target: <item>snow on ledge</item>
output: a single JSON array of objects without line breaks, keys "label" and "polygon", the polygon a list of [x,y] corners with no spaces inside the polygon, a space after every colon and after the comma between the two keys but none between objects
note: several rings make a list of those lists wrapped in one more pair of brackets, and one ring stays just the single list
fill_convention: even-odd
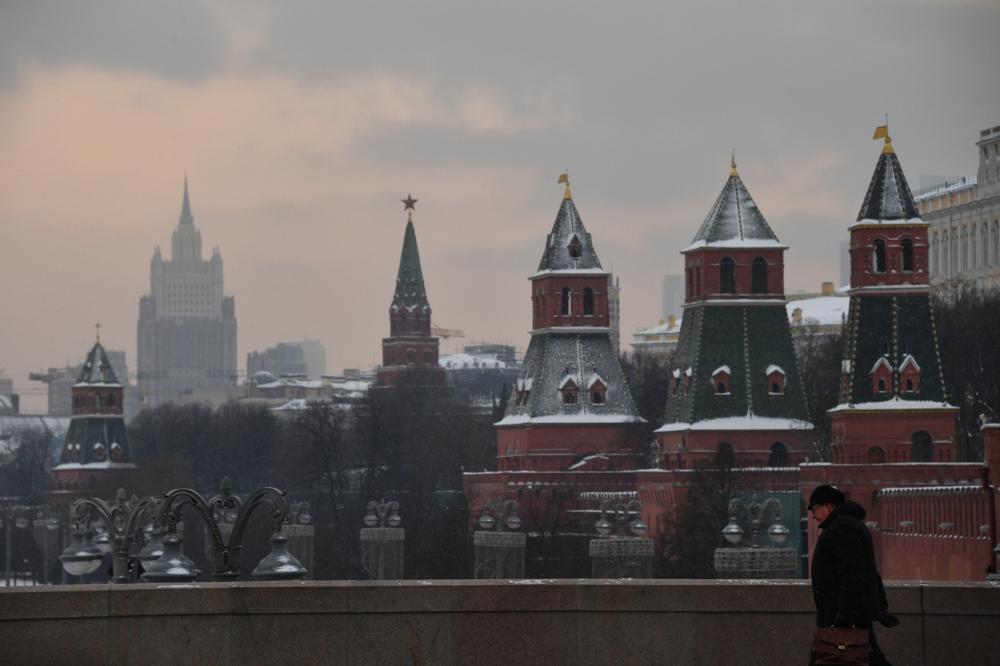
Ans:
[{"label": "snow on ledge", "polygon": [[703,420],[692,423],[682,422],[665,424],[655,431],[659,433],[686,431],[734,431],[743,430],[766,431],[807,430],[814,430],[813,424],[808,422],[795,419],[786,419],[750,415],[737,417],[727,417]]},{"label": "snow on ledge", "polygon": [[828,413],[851,411],[921,410],[929,410],[952,411],[959,409],[949,403],[924,400],[906,400],[896,397],[889,400],[849,404],[841,404],[829,410]]},{"label": "snow on ledge", "polygon": [[576,274],[599,275],[608,275],[609,272],[598,266],[593,268],[549,269],[536,272],[528,278],[533,279],[549,275],[571,275]]},{"label": "snow on ledge", "polygon": [[64,463],[51,468],[54,470],[78,470],[101,469],[136,469],[135,463],[123,463],[111,461],[102,461],[104,462],[80,463]]},{"label": "snow on ledge", "polygon": [[533,417],[527,414],[508,416],[493,424],[497,427],[519,425],[572,424],[603,424],[626,423],[640,423],[645,421],[641,417],[626,415],[601,415],[581,413],[582,414],[556,415]]},{"label": "snow on ledge", "polygon": [[851,229],[857,226],[866,225],[878,225],[882,226],[891,225],[911,225],[926,224],[928,223],[921,218],[916,216],[916,218],[884,220],[868,218],[859,220],[848,229]]},{"label": "snow on ledge", "polygon": [[684,253],[696,250],[702,248],[719,248],[724,249],[728,248],[741,249],[762,249],[766,248],[777,249],[786,249],[789,247],[777,240],[769,239],[732,239],[728,240],[724,240],[708,242],[701,240],[695,241],[680,252]]}]

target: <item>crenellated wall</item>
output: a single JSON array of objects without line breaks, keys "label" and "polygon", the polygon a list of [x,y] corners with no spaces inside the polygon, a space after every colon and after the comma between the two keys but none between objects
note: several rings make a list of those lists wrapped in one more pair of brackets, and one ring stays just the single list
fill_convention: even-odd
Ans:
[{"label": "crenellated wall", "polygon": [[[22,588],[0,591],[0,640],[5,665],[58,663],[93,664],[241,664],[245,663],[346,664],[687,664],[796,665],[805,663],[814,626],[814,612],[809,585],[802,581],[519,580],[515,581],[461,581],[217,583],[170,586],[140,585]],[[902,624],[893,630],[879,629],[880,642],[893,663],[913,665],[992,664],[1000,650],[1000,587],[987,584],[904,584],[889,584],[887,598]]]}]

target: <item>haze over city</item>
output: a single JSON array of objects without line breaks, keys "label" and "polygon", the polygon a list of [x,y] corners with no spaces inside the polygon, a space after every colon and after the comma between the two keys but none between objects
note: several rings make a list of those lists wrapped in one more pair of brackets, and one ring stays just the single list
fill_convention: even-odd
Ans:
[{"label": "haze over city", "polygon": [[167,251],[179,215],[185,173],[189,179],[192,211],[207,254],[218,245],[225,263],[226,294],[235,295],[240,367],[247,353],[290,339],[317,338],[326,345],[329,371],[375,365],[392,295],[406,215],[399,201],[410,193],[419,200],[413,217],[434,321],[476,339],[527,345],[530,314],[528,276],[535,270],[563,192],[555,179],[568,169],[577,205],[604,266],[622,279],[622,337],[659,319],[661,277],[682,271],[680,255],[726,180],[733,147],[741,175],[776,234],[788,245],[785,280],[789,293],[839,279],[838,246],[856,215],[879,147],[869,139],[887,112],[896,149],[915,190],[925,177],[956,177],[975,174],[977,131],[997,123],[1000,5],[972,2],[845,2],[815,7],[792,2],[684,4],[526,3],[491,5],[434,2],[411,5],[296,3],[295,8],[243,3],[9,3],[0,8],[0,346],[0,362],[29,411],[44,411],[44,397],[27,372],[81,361],[99,320],[104,344],[124,351],[135,370],[138,299],[149,290],[149,262],[156,245]]}]

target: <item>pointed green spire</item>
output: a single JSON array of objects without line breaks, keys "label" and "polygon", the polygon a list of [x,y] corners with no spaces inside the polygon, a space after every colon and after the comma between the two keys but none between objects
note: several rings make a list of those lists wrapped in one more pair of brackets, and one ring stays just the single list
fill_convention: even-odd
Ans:
[{"label": "pointed green spire", "polygon": [[393,306],[400,307],[429,306],[425,290],[415,230],[412,220],[408,220],[406,225],[393,302]]}]

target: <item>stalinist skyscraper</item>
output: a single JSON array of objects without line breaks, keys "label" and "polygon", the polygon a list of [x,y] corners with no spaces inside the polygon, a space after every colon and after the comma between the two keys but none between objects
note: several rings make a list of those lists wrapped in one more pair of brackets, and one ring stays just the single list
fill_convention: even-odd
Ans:
[{"label": "stalinist skyscraper", "polygon": [[222,259],[217,246],[208,261],[202,260],[202,234],[195,228],[185,178],[182,208],[179,223],[172,235],[171,258],[165,262],[157,245],[151,261],[150,293],[140,298],[138,328],[138,386],[144,405],[149,407],[195,395],[208,399],[224,397],[225,389],[236,383],[237,326],[233,296],[224,296]]}]

